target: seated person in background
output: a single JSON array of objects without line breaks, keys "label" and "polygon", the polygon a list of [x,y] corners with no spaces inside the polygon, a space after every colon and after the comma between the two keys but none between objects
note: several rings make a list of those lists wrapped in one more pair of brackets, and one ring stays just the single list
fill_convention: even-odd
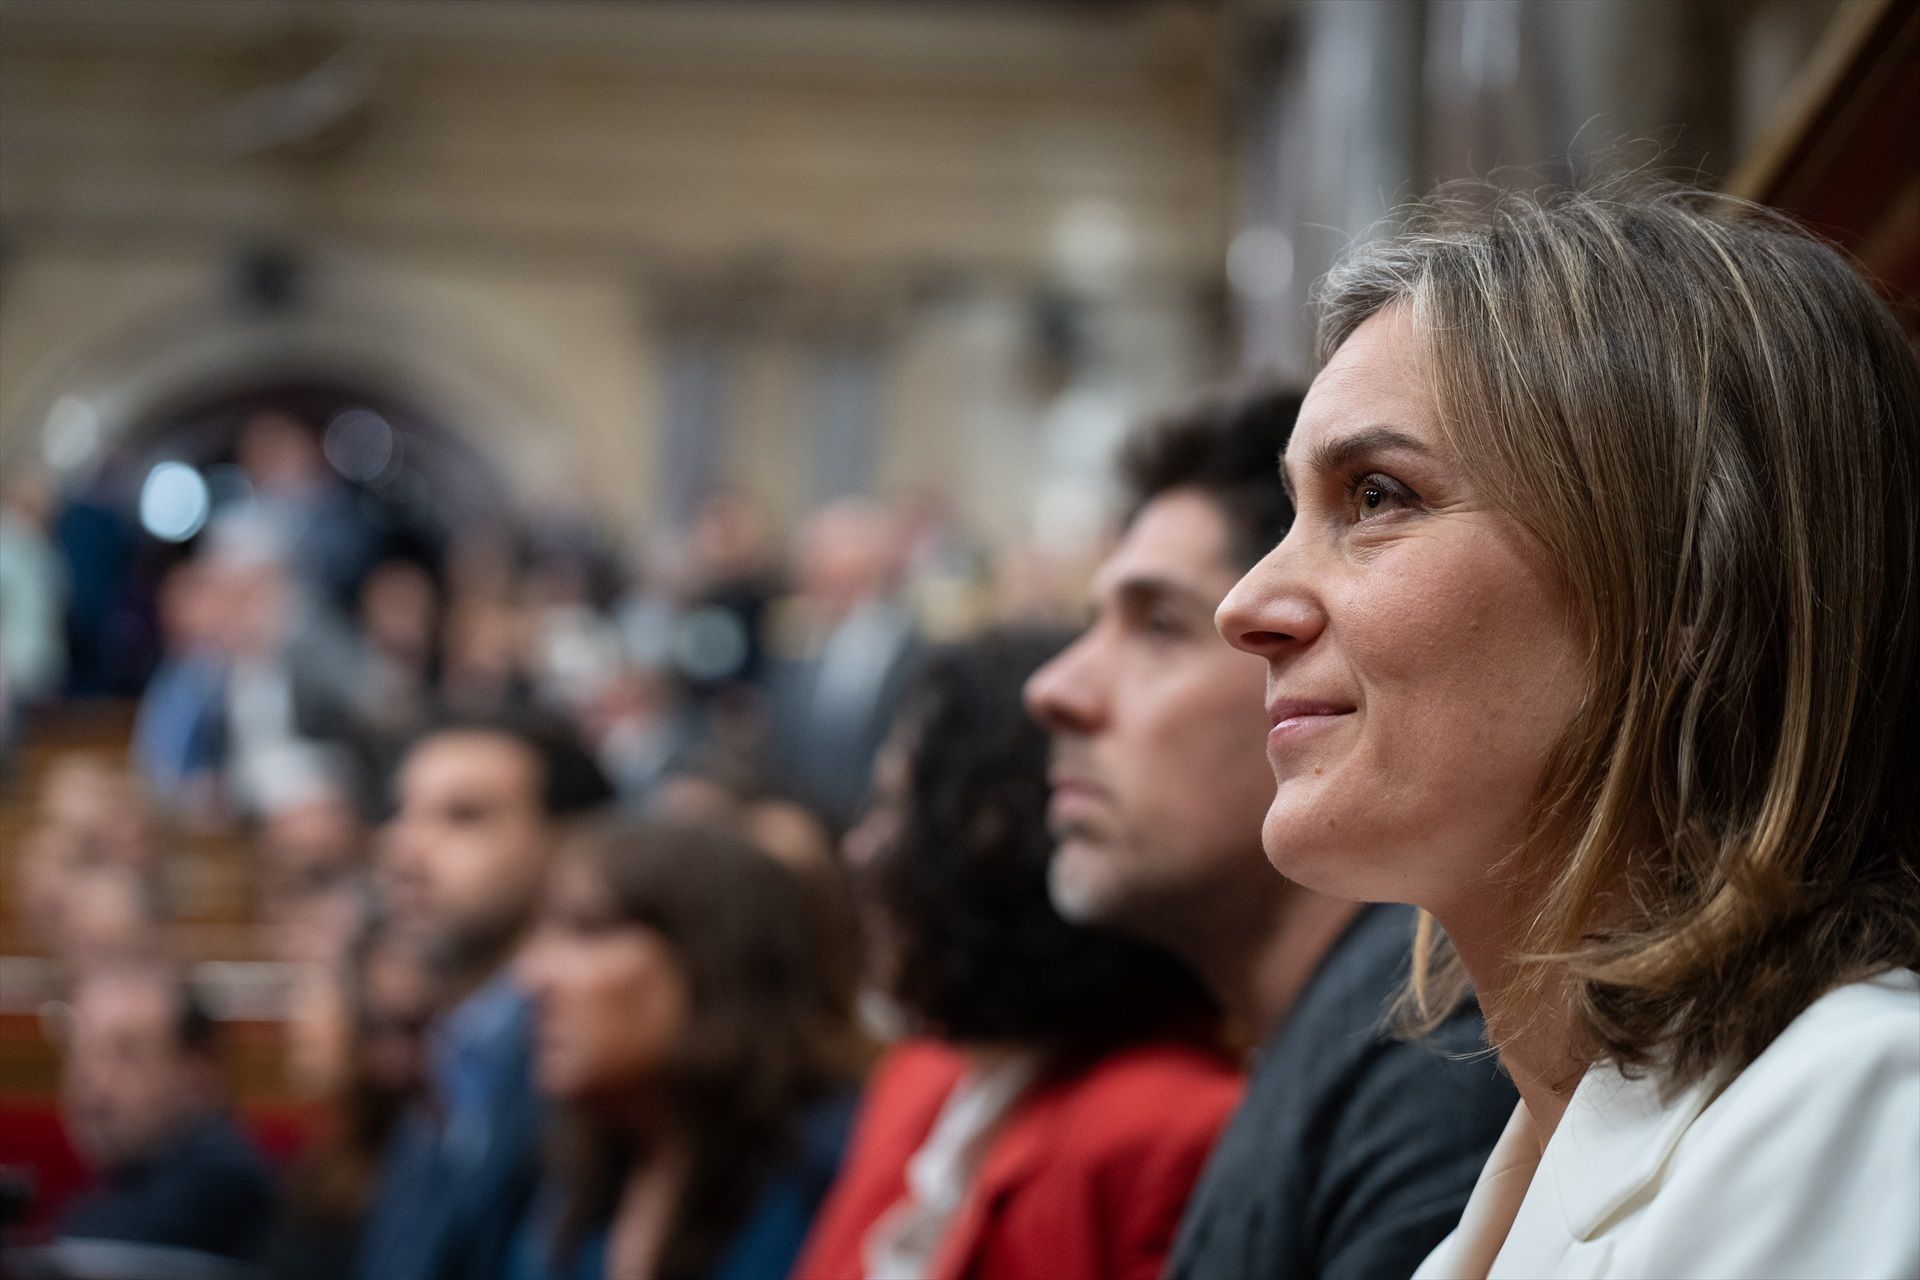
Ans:
[{"label": "seated person in background", "polygon": [[[274,1200],[273,1176],[264,1158],[227,1115],[214,1023],[179,977],[155,966],[116,965],[92,970],[80,979],[72,995],[72,1020],[62,1080],[68,1129],[77,1148],[103,1171],[102,1184],[69,1207],[56,1232],[59,1248],[78,1241],[111,1241],[189,1251],[230,1259],[256,1260],[263,1249]],[[169,1269],[157,1261],[147,1274]]]},{"label": "seated person in background", "polygon": [[753,1280],[786,1275],[837,1169],[853,1111],[857,1039],[820,960],[797,879],[768,855],[716,829],[663,825],[595,828],[572,842],[555,867],[541,923],[518,961],[518,976],[535,1001],[537,1087],[565,1108],[561,1167],[553,1169],[515,1245],[510,1273],[518,1280],[638,1280],[653,1276]]},{"label": "seated person in background", "polygon": [[526,996],[512,983],[508,964],[533,922],[548,867],[565,822],[610,799],[611,789],[591,758],[564,726],[534,717],[450,718],[423,735],[403,756],[396,783],[399,808],[381,853],[382,883],[396,932],[418,946],[445,985],[447,1002],[427,1034],[427,1096],[401,1116],[389,1145],[358,1255],[358,1273],[367,1280],[484,1280],[503,1274],[512,1232],[533,1188],[542,1113],[531,1079],[532,1031]]},{"label": "seated person in background", "polygon": [[206,893],[205,863],[173,847],[168,830],[148,790],[131,770],[105,756],[76,751],[60,755],[51,764],[41,782],[33,821],[19,837],[12,914],[24,932],[42,947],[60,954],[72,899],[81,896],[76,887],[98,872],[112,873],[99,878],[137,885],[139,913],[156,919],[198,907]]},{"label": "seated person in background", "polygon": [[307,1098],[325,1101],[324,1124],[288,1174],[284,1209],[267,1255],[267,1270],[274,1280],[336,1280],[350,1274],[374,1195],[381,1159],[396,1124],[425,1088],[424,1032],[439,1004],[438,977],[415,941],[395,930],[389,921],[365,909],[345,954],[332,964],[310,963],[295,988],[287,1030],[287,1077]]},{"label": "seated person in background", "polygon": [[1059,645],[1053,636],[999,631],[934,659],[876,765],[873,805],[848,840],[848,855],[873,913],[881,980],[926,1038],[903,1042],[883,1060],[867,1093],[848,1164],[794,1274],[807,1280],[1158,1276],[1188,1193],[1240,1092],[1240,1077],[1215,1044],[1216,1010],[1187,969],[1161,951],[1062,921],[1047,896],[1046,742],[1020,710],[1020,685]]}]

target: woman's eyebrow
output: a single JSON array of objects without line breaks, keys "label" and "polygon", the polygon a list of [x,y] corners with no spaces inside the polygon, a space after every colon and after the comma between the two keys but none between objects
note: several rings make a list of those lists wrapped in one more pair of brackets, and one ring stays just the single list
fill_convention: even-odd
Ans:
[{"label": "woman's eyebrow", "polygon": [[[1323,440],[1308,450],[1307,466],[1313,472],[1321,474],[1345,470],[1361,457],[1375,452],[1398,450],[1429,456],[1431,452],[1425,444],[1414,436],[1394,427],[1380,425],[1363,429],[1344,436]],[[1280,479],[1290,499],[1294,497],[1294,486],[1286,466],[1286,457],[1281,454]]]}]

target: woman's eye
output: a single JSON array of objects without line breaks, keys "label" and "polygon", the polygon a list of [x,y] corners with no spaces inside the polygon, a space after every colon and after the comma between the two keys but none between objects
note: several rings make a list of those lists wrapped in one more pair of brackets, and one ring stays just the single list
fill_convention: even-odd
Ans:
[{"label": "woman's eye", "polygon": [[1396,481],[1376,473],[1370,473],[1354,478],[1350,490],[1353,508],[1357,519],[1365,520],[1411,504],[1413,497],[1410,491]]}]

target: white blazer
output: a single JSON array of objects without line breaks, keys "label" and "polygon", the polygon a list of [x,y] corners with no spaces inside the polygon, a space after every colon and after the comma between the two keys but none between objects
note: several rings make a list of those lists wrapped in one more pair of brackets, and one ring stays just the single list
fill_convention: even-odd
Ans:
[{"label": "white blazer", "polygon": [[1416,1280],[1500,1280],[1507,1277],[1818,1278],[1869,1277],[1908,1280],[1920,1277],[1920,974],[1897,970],[1826,994],[1795,1019],[1764,1053],[1715,1097],[1700,1085],[1663,1102],[1657,1083],[1596,1066],[1584,1076],[1544,1151],[1524,1103],[1517,1109],[1476,1185],[1459,1225],[1416,1271]]}]

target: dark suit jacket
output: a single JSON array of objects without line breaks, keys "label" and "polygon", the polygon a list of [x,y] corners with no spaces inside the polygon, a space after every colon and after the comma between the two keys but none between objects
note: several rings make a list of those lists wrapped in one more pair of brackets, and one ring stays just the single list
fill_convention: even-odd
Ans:
[{"label": "dark suit jacket", "polygon": [[769,663],[767,676],[770,746],[776,776],[800,798],[843,826],[855,820],[867,791],[874,758],[889,731],[894,714],[917,667],[921,646],[911,617],[901,605],[875,604],[867,620],[875,623],[876,641],[864,682],[837,699],[823,696],[822,678],[826,670],[825,651],[838,633],[825,637],[819,650],[805,657]]},{"label": "dark suit jacket", "polygon": [[189,1249],[233,1259],[256,1260],[264,1249],[275,1198],[273,1174],[261,1152],[223,1115],[209,1115],[188,1129],[149,1160],[107,1174],[101,1185],[77,1201],[62,1218],[57,1234],[60,1239],[108,1240]]},{"label": "dark suit jacket", "polygon": [[386,1159],[359,1253],[358,1272],[365,1280],[494,1280],[505,1275],[514,1232],[533,1193],[544,1110],[533,1086],[531,1020],[526,1000],[497,980],[448,1016],[435,1047],[437,1099],[413,1107],[401,1122]]},{"label": "dark suit jacket", "polygon": [[1458,1221],[1480,1171],[1515,1107],[1516,1092],[1486,1052],[1478,1008],[1465,1007],[1429,1040],[1411,1044],[1383,1032],[1383,1007],[1402,979],[1410,951],[1413,915],[1406,907],[1367,907],[1337,943],[1261,1054],[1245,1100],[1225,1132],[1188,1209],[1168,1272],[1170,1280],[1237,1280],[1277,1275],[1299,1280],[1388,1280],[1409,1276]]}]

